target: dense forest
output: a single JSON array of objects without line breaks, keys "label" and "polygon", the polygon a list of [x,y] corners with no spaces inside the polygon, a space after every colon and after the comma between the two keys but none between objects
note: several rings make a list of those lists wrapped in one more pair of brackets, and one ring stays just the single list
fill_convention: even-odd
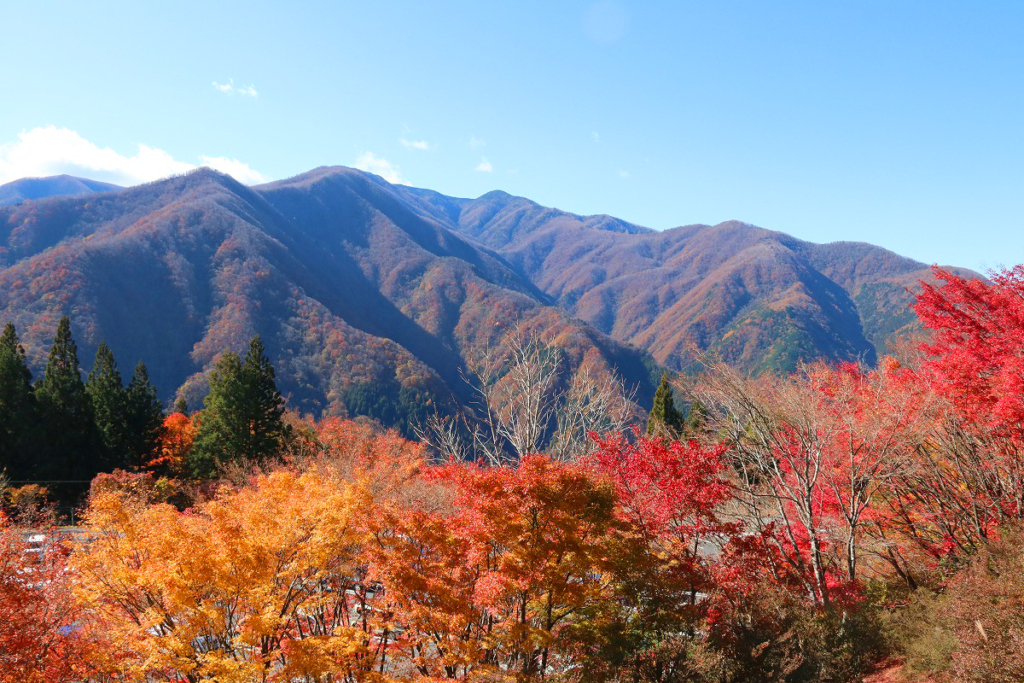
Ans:
[{"label": "dense forest", "polygon": [[100,343],[91,371],[84,383],[79,369],[77,346],[72,336],[69,318],[63,317],[58,324],[43,375],[34,382],[14,325],[8,322],[0,339],[0,470],[16,483],[43,482],[63,491],[82,483],[87,484],[99,472],[119,468],[136,469],[142,466],[159,445],[164,413],[150,382],[145,364],[138,362],[127,385],[123,381],[113,355],[106,344]]},{"label": "dense forest", "polygon": [[[1024,676],[1022,563],[1024,378],[1024,266],[983,281],[937,270],[937,285],[924,285],[915,309],[930,336],[883,357],[876,367],[815,362],[787,375],[749,376],[708,355],[695,378],[663,378],[644,431],[623,408],[622,388],[601,374],[579,384],[558,384],[560,356],[533,336],[511,336],[493,367],[494,386],[480,390],[481,418],[472,424],[439,415],[422,426],[419,441],[340,418],[304,419],[286,410],[259,337],[251,340],[245,358],[227,352],[219,358],[204,411],[166,416],[148,457],[94,477],[76,529],[56,529],[42,491],[9,485],[0,535],[0,681],[632,681],[859,681],[870,675],[909,681],[1014,681]],[[130,395],[105,352],[82,387],[60,374],[75,350],[62,320],[45,377],[32,386],[10,327],[2,351],[5,385],[21,387],[22,405],[51,405],[59,394],[101,444],[109,422],[93,395]],[[574,430],[589,433],[589,441],[564,436]]]}]

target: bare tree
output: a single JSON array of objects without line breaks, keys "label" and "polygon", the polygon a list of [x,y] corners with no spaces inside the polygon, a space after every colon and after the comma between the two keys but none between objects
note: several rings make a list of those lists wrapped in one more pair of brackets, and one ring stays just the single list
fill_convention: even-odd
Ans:
[{"label": "bare tree", "polygon": [[621,380],[591,361],[585,362],[574,372],[561,349],[544,343],[540,337],[518,328],[508,335],[499,349],[487,348],[471,367],[472,376],[463,378],[476,388],[474,404],[476,417],[434,415],[416,429],[417,437],[438,452],[443,459],[482,460],[494,466],[507,466],[532,453],[546,452],[559,459],[575,459],[589,451],[589,433],[623,432],[640,414],[634,402],[635,391],[627,392]]},{"label": "bare tree", "polygon": [[705,359],[706,372],[688,390],[708,408],[714,432],[728,443],[737,476],[738,501],[745,507],[743,515],[758,532],[772,526],[781,531],[777,550],[805,582],[810,596],[819,603],[829,603],[828,574],[840,574],[854,581],[858,575],[858,560],[866,546],[864,514],[877,499],[880,490],[906,471],[913,441],[909,439],[920,414],[912,403],[889,391],[883,374],[840,370],[822,365],[805,366],[793,377],[748,378],[722,363]]},{"label": "bare tree", "polygon": [[594,433],[602,435],[625,432],[639,417],[635,401],[636,389],[627,390],[622,381],[607,371],[603,373],[590,362],[585,362],[573,377],[570,385],[564,393],[556,416],[557,430],[549,451],[553,456],[563,460],[572,460],[587,454],[591,448],[590,434]]},{"label": "bare tree", "polygon": [[563,363],[560,350],[543,343],[536,334],[524,334],[518,330],[506,338],[506,373],[502,380],[493,386],[493,394],[487,397],[490,404],[497,404],[498,431],[519,457],[540,452],[555,419],[561,396],[558,386]]},{"label": "bare tree", "polygon": [[[932,557],[952,551],[961,556],[972,555],[991,538],[992,532],[1006,523],[1024,519],[1024,462],[1019,443],[1000,432],[999,426],[966,419],[952,404],[930,389],[912,392],[923,413],[911,458],[913,466],[895,480],[886,497],[888,529],[880,529],[878,533],[898,534],[904,546],[917,548]],[[889,560],[898,571],[906,571],[904,557],[893,555]]]},{"label": "bare tree", "polygon": [[[435,412],[421,424],[413,426],[414,432],[418,440],[437,452],[442,460],[453,460],[461,462],[472,460],[474,452],[478,452],[474,447],[473,428],[461,413],[453,416],[443,415]],[[486,460],[491,461],[487,453],[483,453]]]}]

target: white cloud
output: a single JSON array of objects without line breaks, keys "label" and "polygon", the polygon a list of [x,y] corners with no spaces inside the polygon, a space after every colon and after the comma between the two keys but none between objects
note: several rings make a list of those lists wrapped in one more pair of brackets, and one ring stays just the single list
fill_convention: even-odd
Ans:
[{"label": "white cloud", "polygon": [[425,151],[431,149],[432,145],[428,142],[424,140],[417,141],[413,140],[409,140],[404,137],[400,139],[400,143],[407,148]]},{"label": "white cloud", "polygon": [[618,174],[620,178],[624,179],[629,177],[630,176],[629,171],[625,170],[619,170]]},{"label": "white cloud", "polygon": [[[139,144],[137,153],[130,156],[123,155],[109,148],[102,148],[69,129],[47,126],[20,133],[16,142],[0,145],[0,184],[20,178],[70,174],[127,186],[135,185],[195,169],[197,164],[177,160],[163,150]],[[243,183],[266,182],[265,177],[242,162],[229,158],[204,156],[199,159],[203,164],[229,174]]]},{"label": "white cloud", "polygon": [[471,135],[469,142],[470,147],[475,149],[476,148],[482,147],[486,145],[485,141],[481,139]]},{"label": "white cloud", "polygon": [[222,84],[215,81],[212,84],[214,88],[221,92],[229,95],[238,94],[244,96],[256,98],[259,94],[252,84],[248,86],[235,86],[233,80],[234,79],[229,79],[228,83]]},{"label": "white cloud", "polygon": [[268,182],[269,179],[259,172],[239,160],[225,157],[212,157],[204,155],[200,157],[202,165],[229,175],[242,184],[253,185]]},{"label": "white cloud", "polygon": [[598,132],[596,131],[592,131],[591,135],[594,142],[596,143],[600,142],[600,136]]},{"label": "white cloud", "polygon": [[476,166],[475,171],[488,173],[493,172],[493,167],[491,163],[485,158],[487,157],[482,157],[480,163]]},{"label": "white cloud", "polygon": [[388,182],[394,184],[410,185],[410,183],[405,179],[401,175],[400,169],[385,159],[377,156],[371,152],[366,152],[359,156],[354,165],[354,168],[379,175]]}]

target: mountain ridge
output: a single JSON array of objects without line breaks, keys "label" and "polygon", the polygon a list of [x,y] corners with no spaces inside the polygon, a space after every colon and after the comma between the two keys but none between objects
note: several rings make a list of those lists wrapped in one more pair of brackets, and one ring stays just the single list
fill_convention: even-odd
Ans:
[{"label": "mountain ridge", "polygon": [[57,197],[74,196],[125,189],[119,185],[63,174],[55,176],[31,178],[22,178],[0,185],[0,206],[8,205],[21,202]]},{"label": "mountain ridge", "polygon": [[17,323],[34,370],[39,371],[58,316],[70,314],[83,351],[83,366],[100,341],[105,339],[124,363],[145,359],[165,402],[177,393],[198,406],[206,392],[207,375],[222,350],[240,349],[252,334],[262,334],[284,389],[297,409],[314,413],[365,414],[408,429],[410,416],[469,403],[473,388],[464,380],[481,351],[518,323],[533,328],[562,347],[574,368],[588,358],[615,372],[647,398],[653,394],[652,364],[641,351],[623,346],[571,318],[490,252],[436,223],[423,219],[364,174],[309,176],[254,190],[214,171],[203,170],[114,193],[22,203],[0,209],[0,315]]},{"label": "mountain ridge", "polygon": [[[906,291],[934,278],[928,265],[865,242],[838,241],[820,245],[740,221],[681,226],[658,232],[606,216],[580,216],[543,207],[512,195],[489,193],[475,200],[461,200],[461,212],[449,217],[451,229],[470,234],[501,253],[527,277],[569,311],[617,339],[637,344],[674,369],[685,369],[694,358],[687,350],[691,344],[715,349],[727,359],[753,370],[792,370],[801,359],[817,357],[874,362],[896,337],[916,327],[916,319],[908,305],[913,297]],[[953,268],[957,272],[976,277],[970,270]],[[488,216],[482,223],[472,217]]]},{"label": "mountain ridge", "polygon": [[802,359],[875,361],[895,336],[915,326],[908,289],[932,274],[924,264],[864,242],[813,243],[739,221],[681,226],[659,232],[607,215],[580,216],[495,190],[475,199],[451,197],[427,189],[393,185],[378,176],[346,167],[320,167],[294,177],[250,187],[209,169],[116,191],[24,201],[0,208],[0,315],[15,321],[38,371],[59,315],[71,314],[87,353],[105,338],[125,364],[143,358],[167,401],[176,392],[196,405],[205,394],[208,372],[223,349],[238,349],[253,333],[263,335],[286,392],[302,411],[373,415],[387,422],[402,422],[401,412],[421,412],[442,404],[465,405],[473,394],[470,367],[514,325],[523,325],[564,348],[574,367],[590,358],[639,387],[642,403],[650,398],[658,364],[682,371],[692,366],[694,347],[707,349],[749,371],[790,370]]}]

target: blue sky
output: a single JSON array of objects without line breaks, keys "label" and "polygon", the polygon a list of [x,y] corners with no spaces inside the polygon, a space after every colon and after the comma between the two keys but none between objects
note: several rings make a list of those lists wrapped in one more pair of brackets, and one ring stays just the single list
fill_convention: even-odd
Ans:
[{"label": "blue sky", "polygon": [[497,188],[577,213],[607,213],[655,228],[738,219],[814,241],[855,240],[873,242],[918,259],[981,269],[1024,262],[1024,3],[1012,2],[601,2],[138,3],[6,3],[0,12],[5,28],[0,47],[0,179],[65,172],[130,183],[209,162],[246,182],[284,178],[326,164],[360,165],[395,179],[458,196],[475,196]]}]

